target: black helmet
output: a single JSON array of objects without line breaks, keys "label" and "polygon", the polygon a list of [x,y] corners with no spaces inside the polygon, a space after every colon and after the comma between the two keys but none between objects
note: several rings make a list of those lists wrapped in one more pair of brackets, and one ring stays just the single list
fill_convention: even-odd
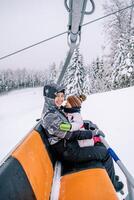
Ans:
[{"label": "black helmet", "polygon": [[45,85],[43,91],[43,95],[49,98],[54,99],[55,98],[57,93],[61,92],[65,93],[65,88],[64,87],[57,84],[52,83],[54,84],[49,84]]}]

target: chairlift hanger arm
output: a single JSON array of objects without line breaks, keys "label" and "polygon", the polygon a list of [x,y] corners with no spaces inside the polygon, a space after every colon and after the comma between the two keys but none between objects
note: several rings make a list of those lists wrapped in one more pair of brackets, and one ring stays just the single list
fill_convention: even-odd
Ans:
[{"label": "chairlift hanger arm", "polygon": [[[69,4],[67,4],[67,0],[64,0],[64,3],[66,8],[69,13],[68,31],[68,44],[70,48],[68,53],[63,67],[59,77],[57,83],[60,84],[63,78],[68,65],[69,65],[71,59],[74,51],[79,45],[81,40],[81,28],[83,21],[85,13],[86,14],[91,14],[93,13],[95,8],[95,4],[94,4],[93,0],[69,0]],[[86,9],[87,1],[90,1],[92,6],[91,11],[88,11],[87,13]]]},{"label": "chairlift hanger arm", "polygon": [[[78,44],[80,43],[81,33],[81,28],[83,21],[85,13],[86,14],[92,14],[95,8],[95,6],[93,0],[69,0],[69,7],[67,4],[67,0],[65,0],[65,4],[68,12],[69,12],[69,16],[68,31],[68,40],[71,40],[68,43],[71,45],[70,43],[77,43],[78,36],[79,36],[79,40]],[[91,11],[86,11],[87,2],[90,1],[92,6]]]}]

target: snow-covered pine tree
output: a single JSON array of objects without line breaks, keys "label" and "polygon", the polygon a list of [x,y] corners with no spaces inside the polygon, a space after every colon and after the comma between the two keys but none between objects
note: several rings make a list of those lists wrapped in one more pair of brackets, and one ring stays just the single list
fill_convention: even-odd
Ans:
[{"label": "snow-covered pine tree", "polygon": [[95,93],[94,80],[94,71],[95,61],[92,62],[92,63],[88,65],[88,75],[89,89],[89,94]]},{"label": "snow-covered pine tree", "polygon": [[109,90],[110,88],[110,79],[109,81],[110,77],[110,69],[106,66],[104,64],[103,59],[100,59],[99,65],[98,80],[99,89],[100,91],[98,92],[104,92]]},{"label": "snow-covered pine tree", "polygon": [[88,89],[86,80],[86,71],[83,62],[83,56],[79,53],[79,49],[76,49],[72,58],[72,60],[70,64],[67,69],[66,73],[62,82],[66,89],[66,95],[76,94],[78,95],[83,93],[86,94],[88,93]]},{"label": "snow-covered pine tree", "polygon": [[57,74],[56,65],[54,62],[51,66],[50,64],[48,75],[48,82],[51,83],[56,83],[57,79]]},{"label": "snow-covered pine tree", "polygon": [[[125,33],[126,27],[126,22],[125,24],[126,18],[126,9],[125,11],[119,12],[114,15],[112,15],[104,21],[104,31],[106,34],[106,38],[108,41],[110,45],[110,55],[112,55],[108,58],[110,58],[111,65],[114,64],[115,61],[118,56],[118,52],[119,52],[117,47],[119,42],[123,39],[123,34]],[[105,1],[105,4],[103,6],[105,14],[108,14],[121,9],[126,6],[126,2],[122,0],[113,0],[109,1]]]},{"label": "snow-covered pine tree", "polygon": [[13,70],[9,69],[5,70],[0,70],[0,93],[5,92],[7,92],[11,90],[24,88],[28,87],[32,87],[43,86],[46,81],[46,71],[40,71],[28,70],[24,68],[23,69],[19,69]]},{"label": "snow-covered pine tree", "polygon": [[89,71],[87,66],[84,66],[85,74],[83,86],[84,89],[82,90],[85,92],[82,92],[86,95],[89,95],[90,91],[90,87],[92,87],[90,85],[88,73]]},{"label": "snow-covered pine tree", "polygon": [[61,61],[58,67],[57,74],[57,81],[63,68],[64,63],[62,62],[64,61]]},{"label": "snow-covered pine tree", "polygon": [[98,57],[95,62],[94,60],[92,64],[91,63],[90,76],[91,87],[90,92],[91,94],[99,92],[98,91],[98,74],[99,68]]},{"label": "snow-covered pine tree", "polygon": [[126,46],[127,48],[123,55],[124,55],[124,59],[121,60],[121,61],[117,67],[115,67],[112,76],[113,74],[113,89],[127,87],[134,85],[134,36],[131,36],[130,40],[129,40],[127,45]]},{"label": "snow-covered pine tree", "polygon": [[108,67],[104,65],[103,59],[101,59],[97,58],[96,60],[92,62],[92,63],[89,67],[89,79],[90,87],[90,91],[91,95],[93,93],[104,92],[110,90],[110,71]]},{"label": "snow-covered pine tree", "polygon": [[0,72],[0,92],[4,92],[6,89],[6,75],[5,70],[1,71]]},{"label": "snow-covered pine tree", "polygon": [[[132,78],[133,76],[133,61],[132,56],[133,58],[132,42],[133,44],[132,39],[134,35],[132,30],[134,29],[134,8],[132,7],[128,9],[111,16],[112,17],[107,20],[106,26],[111,43],[111,53],[110,51],[111,57],[111,67],[112,65],[114,70],[112,75],[113,85],[113,89],[118,88],[127,87],[133,84]],[[124,0],[113,0],[104,5],[106,13],[108,13],[115,10],[118,10],[134,3],[134,0],[122,1]]]}]

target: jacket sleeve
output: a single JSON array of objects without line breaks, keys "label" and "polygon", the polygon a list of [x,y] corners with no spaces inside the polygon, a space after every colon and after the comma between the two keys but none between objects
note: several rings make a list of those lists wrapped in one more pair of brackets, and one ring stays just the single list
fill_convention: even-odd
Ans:
[{"label": "jacket sleeve", "polygon": [[67,133],[65,136],[66,139],[69,140],[76,140],[91,139],[92,137],[92,131],[90,130],[76,130],[78,131],[68,132]]},{"label": "jacket sleeve", "polygon": [[42,122],[42,126],[46,129],[47,129],[48,133],[51,135],[57,136],[58,137],[62,139],[63,138],[65,138],[66,131],[62,130],[60,130],[60,125],[62,122],[61,118],[55,113],[49,113],[43,118]]},{"label": "jacket sleeve", "polygon": [[61,123],[64,123],[61,118],[54,113],[48,113],[47,116],[44,117],[43,120],[42,124],[45,129],[47,129],[47,130],[50,135],[54,135],[62,139],[63,138],[67,139],[68,140],[74,140],[91,139],[92,137],[92,131],[90,130],[84,130],[72,131],[74,132],[60,130]]}]

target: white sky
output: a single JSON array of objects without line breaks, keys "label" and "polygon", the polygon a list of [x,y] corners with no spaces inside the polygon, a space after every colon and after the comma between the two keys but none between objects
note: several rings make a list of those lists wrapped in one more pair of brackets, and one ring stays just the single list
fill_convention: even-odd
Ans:
[{"label": "white sky", "polygon": [[[134,125],[133,121],[134,117],[134,108],[133,104],[134,100],[134,86],[129,88],[114,91],[96,94],[89,96],[82,106],[82,115],[84,119],[88,119],[92,121],[97,124],[102,131],[106,134],[106,139],[130,172],[134,176],[134,159],[132,155],[133,154],[134,134]],[[24,89],[16,91],[10,92],[6,95],[0,96],[0,129],[1,133],[0,144],[0,162],[15,146],[31,129],[36,123],[36,119],[40,117],[42,111],[44,99],[42,93],[42,88],[36,88],[32,89]],[[116,173],[120,175],[121,180],[125,181],[124,175],[121,172],[117,166],[116,168]]]},{"label": "white sky", "polygon": [[[64,6],[64,0],[25,0],[21,1],[15,0],[0,0],[0,57],[13,52],[50,37],[67,30],[68,18],[68,14]],[[54,62],[59,66],[60,62],[65,60],[66,54],[68,50],[67,39],[67,35],[62,35],[64,36],[59,37],[35,47],[8,58],[4,60],[0,60],[0,69],[7,68],[11,68],[13,69],[26,67],[27,68],[42,68],[42,69],[47,67]],[[104,34],[102,30],[102,24],[104,20],[100,21],[88,26],[82,27],[82,38],[80,46],[80,50],[84,57],[84,60],[86,64],[90,62],[93,58],[102,53],[103,39]],[[102,8],[102,4],[103,0],[98,0],[100,1],[95,1],[96,7],[94,14],[84,17],[84,23],[92,20],[103,15]]]}]

